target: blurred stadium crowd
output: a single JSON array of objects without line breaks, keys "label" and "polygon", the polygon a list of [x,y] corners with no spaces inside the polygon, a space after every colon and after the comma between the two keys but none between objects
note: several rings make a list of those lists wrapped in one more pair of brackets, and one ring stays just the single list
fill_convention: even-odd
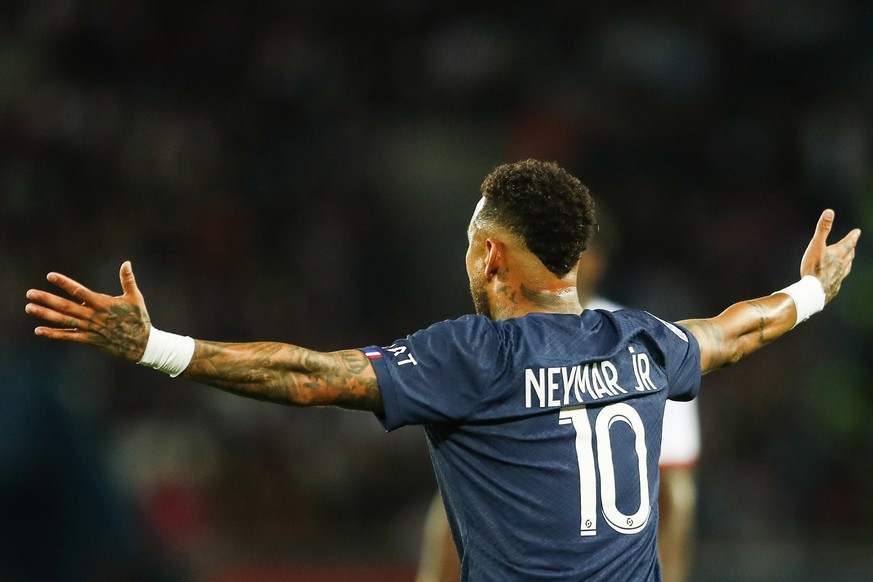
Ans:
[{"label": "blurred stadium crowd", "polygon": [[97,290],[117,292],[119,263],[131,258],[153,320],[162,329],[218,340],[280,340],[325,350],[385,343],[428,324],[471,311],[463,263],[465,229],[483,176],[499,163],[527,157],[554,159],[578,175],[609,214],[601,236],[612,241],[612,268],[604,291],[611,299],[673,319],[712,315],[735,300],[768,293],[795,281],[801,254],[821,208],[834,207],[839,237],[854,225],[866,230],[852,277],[835,305],[786,339],[737,367],[705,378],[701,401],[703,440],[697,574],[700,580],[730,580],[739,567],[752,580],[860,579],[873,547],[873,367],[868,356],[873,334],[873,5],[857,0],[611,2],[598,4],[558,2],[318,1],[12,0],[0,3],[0,363],[0,579],[127,580],[218,579],[249,564],[387,564],[409,573],[433,481],[420,432],[405,429],[387,437],[369,415],[326,410],[299,411],[239,399],[69,347],[38,341],[23,310],[25,289],[40,285],[49,269],[64,272]]}]

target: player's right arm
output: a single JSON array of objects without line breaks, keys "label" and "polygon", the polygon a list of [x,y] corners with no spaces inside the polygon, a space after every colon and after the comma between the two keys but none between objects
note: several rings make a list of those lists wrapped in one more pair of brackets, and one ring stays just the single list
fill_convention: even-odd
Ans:
[{"label": "player's right arm", "polygon": [[[183,377],[243,396],[289,405],[304,406],[331,405],[354,409],[382,412],[382,400],[376,375],[368,358],[359,350],[347,350],[325,353],[277,342],[229,343],[194,340],[193,355],[182,373]],[[141,293],[136,283],[130,262],[125,262],[119,271],[123,295],[115,297],[93,291],[61,273],[49,273],[47,279],[74,299],[35,289],[28,290],[26,311],[52,325],[36,327],[35,334],[48,338],[91,345],[111,355],[135,362],[142,360],[153,328]]]},{"label": "player's right arm", "polygon": [[360,351],[355,349],[330,352],[319,352],[289,344],[270,342],[242,343],[226,343],[197,340],[192,360],[181,376],[191,380],[210,385],[238,395],[290,405],[303,406],[329,405],[382,413],[382,401],[376,374],[368,358]]},{"label": "player's right arm", "polygon": [[[705,319],[693,319],[678,322],[691,332],[699,343],[701,355],[701,371],[705,373],[736,362],[792,329],[797,323],[797,306],[791,296],[783,292],[778,292],[772,295],[734,304],[716,317]],[[802,258],[800,270],[801,277],[812,275],[818,279],[824,291],[826,304],[836,296],[844,279],[850,272],[861,230],[855,229],[834,245],[827,245],[827,238],[833,225],[834,215],[833,210],[825,210],[818,221],[815,232]]]}]

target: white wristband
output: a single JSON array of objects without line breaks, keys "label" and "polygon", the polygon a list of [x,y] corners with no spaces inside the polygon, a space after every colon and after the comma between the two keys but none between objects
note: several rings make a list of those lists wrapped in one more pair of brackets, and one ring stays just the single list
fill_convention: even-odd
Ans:
[{"label": "white wristband", "polygon": [[772,294],[781,293],[785,293],[789,295],[795,303],[797,315],[796,321],[793,327],[804,321],[814,314],[819,312],[824,308],[826,297],[823,287],[820,281],[817,277],[810,275],[806,275],[797,282]]},{"label": "white wristband", "polygon": [[175,377],[182,373],[187,367],[192,359],[195,347],[195,342],[191,337],[174,334],[162,331],[152,326],[150,330],[146,348],[142,357],[138,364],[153,368]]}]

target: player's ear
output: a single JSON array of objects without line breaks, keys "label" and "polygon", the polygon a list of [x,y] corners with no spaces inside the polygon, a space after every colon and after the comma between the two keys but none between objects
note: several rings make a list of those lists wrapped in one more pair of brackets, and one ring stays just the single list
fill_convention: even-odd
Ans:
[{"label": "player's ear", "polygon": [[504,265],[505,259],[505,250],[502,243],[489,237],[485,242],[485,249],[486,253],[484,274],[489,281]]}]

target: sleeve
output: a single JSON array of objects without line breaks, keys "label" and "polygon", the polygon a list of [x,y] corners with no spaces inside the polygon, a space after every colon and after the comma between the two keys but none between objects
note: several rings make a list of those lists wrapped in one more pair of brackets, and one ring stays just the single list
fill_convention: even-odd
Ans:
[{"label": "sleeve", "polygon": [[657,342],[665,347],[665,364],[669,386],[668,399],[682,401],[689,401],[696,397],[699,391],[701,379],[700,352],[699,344],[693,334],[682,326],[662,320],[648,312],[648,314],[662,324]]},{"label": "sleeve", "polygon": [[673,346],[672,357],[668,359],[668,376],[670,380],[669,399],[680,401],[689,401],[695,398],[699,391],[701,379],[700,348],[695,336],[689,331],[677,324],[669,324],[669,328],[674,332],[672,340]]},{"label": "sleeve", "polygon": [[483,316],[466,316],[456,320],[438,323],[385,347],[372,346],[360,349],[370,360],[377,375],[385,413],[377,416],[385,428],[390,431],[405,425],[447,422],[463,419],[475,409],[493,380],[500,342],[493,322]]}]

